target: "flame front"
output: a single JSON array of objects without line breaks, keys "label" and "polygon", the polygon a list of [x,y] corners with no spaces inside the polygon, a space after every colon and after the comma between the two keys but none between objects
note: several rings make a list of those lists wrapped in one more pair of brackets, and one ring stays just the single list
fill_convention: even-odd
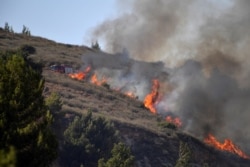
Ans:
[{"label": "flame front", "polygon": [[81,72],[77,73],[69,74],[69,75],[71,78],[79,80],[83,80],[86,76],[87,75],[83,72]]},{"label": "flame front", "polygon": [[100,86],[106,83],[107,83],[107,79],[104,77],[100,80],[99,81],[96,74],[94,74],[91,78],[91,83],[95,84],[96,85]]},{"label": "flame front", "polygon": [[69,74],[67,75],[73,79],[82,80],[83,80],[89,72],[90,72],[91,68],[89,65],[84,71],[85,72],[81,72]]},{"label": "flame front", "polygon": [[172,123],[178,127],[181,127],[182,123],[180,119],[181,118],[175,117],[177,118],[172,118],[171,116],[167,116],[166,119],[167,122]]},{"label": "flame front", "polygon": [[153,84],[151,92],[145,97],[144,102],[145,107],[149,109],[152,113],[157,113],[155,106],[156,101],[157,103],[158,96],[158,92],[160,85],[159,86],[159,81],[155,79],[153,80]]},{"label": "flame front", "polygon": [[238,155],[243,158],[248,159],[250,159],[250,157],[247,155],[241,150],[229,139],[225,139],[224,142],[225,143],[221,143],[211,134],[209,134],[207,138],[204,139],[204,141],[205,143],[214,147],[220,150],[222,150],[230,152]]}]

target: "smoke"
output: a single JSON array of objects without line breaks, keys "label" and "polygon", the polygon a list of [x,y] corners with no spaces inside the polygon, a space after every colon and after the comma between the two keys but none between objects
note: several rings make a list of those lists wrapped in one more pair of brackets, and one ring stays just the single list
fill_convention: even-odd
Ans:
[{"label": "smoke", "polygon": [[166,113],[171,113],[181,118],[183,122],[183,129],[201,139],[202,139],[209,133],[211,133],[220,139],[230,138],[245,151],[250,155],[250,146],[249,142],[250,138],[249,130],[250,126],[250,67],[249,51],[250,41],[250,0],[221,0],[220,2],[213,0],[188,0],[184,1],[174,0],[132,0],[124,2],[118,1],[119,6],[127,6],[116,19],[105,21],[94,29],[92,35],[92,39],[102,39],[105,43],[105,49],[110,52],[118,54],[112,57],[106,56],[102,59],[94,56],[90,58],[93,64],[100,73],[104,73],[114,80],[111,82],[115,85],[126,86],[126,89],[132,89],[142,100],[150,90],[151,79],[157,78],[160,80],[161,88],[161,100],[157,107],[158,112],[162,114]]},{"label": "smoke", "polygon": [[233,77],[216,68],[212,69],[208,77],[204,72],[202,64],[194,60],[190,60],[185,62],[182,66],[172,71],[169,78],[169,84],[176,86],[172,91],[168,92],[165,97],[161,102],[161,107],[164,106],[168,107],[168,112],[171,112],[180,117],[183,122],[183,126],[184,130],[201,139],[205,137],[209,132],[217,136],[221,141],[226,138],[230,138],[243,148],[249,151],[249,146],[247,146],[250,136],[248,132],[250,127],[249,118],[250,114],[249,110],[250,104],[246,102],[250,100],[250,89],[242,89]]},{"label": "smoke", "polygon": [[[135,58],[142,60],[157,60],[153,57],[163,52],[167,43],[169,38],[176,32],[178,25],[180,17],[177,15],[181,15],[180,11],[184,12],[186,9],[185,4],[180,3],[176,3],[176,1],[166,1],[160,0],[153,2],[149,0],[141,1],[129,1],[127,5],[131,5],[131,11],[114,20],[109,21],[105,22],[96,29],[93,34],[97,37],[103,37],[109,50],[115,53],[120,51],[124,48],[128,49],[131,54]],[[181,10],[174,10],[177,8]]]},{"label": "smoke", "polygon": [[113,55],[101,52],[90,52],[86,53],[81,57],[85,65],[88,66],[90,65],[92,69],[92,72],[97,73],[100,78],[103,77],[107,78],[107,82],[111,87],[111,88],[115,90],[119,90],[123,92],[132,92],[141,100],[143,100],[147,93],[150,92],[151,84],[151,80],[158,78],[166,78],[167,74],[167,70],[164,66],[164,63],[160,62],[155,62],[151,63],[142,61],[137,61],[133,59],[129,58],[129,56],[126,50],[122,50],[124,52]]}]

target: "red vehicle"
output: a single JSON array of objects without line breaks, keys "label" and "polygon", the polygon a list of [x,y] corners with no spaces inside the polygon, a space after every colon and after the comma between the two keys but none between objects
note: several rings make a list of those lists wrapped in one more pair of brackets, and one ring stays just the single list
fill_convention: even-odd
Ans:
[{"label": "red vehicle", "polygon": [[50,69],[53,71],[61,73],[68,73],[66,74],[70,73],[73,73],[73,71],[72,67],[63,65],[54,65],[50,66]]},{"label": "red vehicle", "polygon": [[50,68],[51,70],[56,72],[65,73],[65,71],[64,66],[57,65],[54,65],[50,66]]}]

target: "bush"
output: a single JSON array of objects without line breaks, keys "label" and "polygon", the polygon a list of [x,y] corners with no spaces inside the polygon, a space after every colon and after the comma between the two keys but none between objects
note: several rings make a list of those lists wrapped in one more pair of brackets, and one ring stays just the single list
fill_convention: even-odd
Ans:
[{"label": "bush", "polygon": [[14,147],[12,146],[8,147],[10,148],[0,150],[0,167],[15,167],[16,165],[16,152]]},{"label": "bush", "polygon": [[50,110],[50,111],[55,112],[60,111],[62,107],[62,102],[59,95],[57,93],[53,92],[45,99],[45,104],[47,105]]},{"label": "bush", "polygon": [[112,124],[108,121],[101,117],[93,118],[91,110],[84,116],[76,116],[74,120],[64,132],[65,142],[63,148],[61,163],[67,166],[71,166],[74,161],[74,165],[79,166],[82,164],[85,166],[97,166],[97,163],[100,158],[106,158],[110,157],[110,153],[112,149],[114,144],[118,141],[117,133]]},{"label": "bush", "polygon": [[35,54],[36,53],[36,49],[32,46],[25,44],[26,45],[22,45],[20,48],[20,50],[26,54]]},{"label": "bush", "polygon": [[134,159],[134,158],[131,154],[129,147],[125,147],[127,146],[123,143],[119,142],[118,144],[115,144],[111,152],[112,153],[112,157],[109,159],[108,159],[106,163],[105,163],[103,158],[98,161],[98,167],[131,167],[133,165]]},{"label": "bush", "polygon": [[166,122],[162,122],[158,124],[161,128],[166,129],[166,128],[176,130],[177,128],[177,126],[175,124],[171,123],[164,121]]},{"label": "bush", "polygon": [[190,163],[191,155],[191,151],[189,147],[188,148],[188,144],[181,141],[180,143],[179,150],[179,159],[178,159],[176,164],[175,167],[187,167],[191,166]]},{"label": "bush", "polygon": [[95,43],[92,42],[91,48],[98,50],[101,50],[100,46],[97,40]]}]

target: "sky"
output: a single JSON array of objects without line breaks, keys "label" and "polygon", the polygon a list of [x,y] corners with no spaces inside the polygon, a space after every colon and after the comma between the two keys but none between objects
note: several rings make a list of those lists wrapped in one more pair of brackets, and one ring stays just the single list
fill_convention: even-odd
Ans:
[{"label": "sky", "polygon": [[20,33],[22,30],[24,24],[29,29],[32,35],[44,37],[53,40],[57,42],[70,44],[81,45],[90,45],[88,39],[88,35],[93,28],[98,25],[102,23],[104,20],[114,18],[116,14],[116,0],[71,0],[73,1],[65,0],[0,0],[0,27],[4,27],[6,22],[11,26],[15,32]]}]

